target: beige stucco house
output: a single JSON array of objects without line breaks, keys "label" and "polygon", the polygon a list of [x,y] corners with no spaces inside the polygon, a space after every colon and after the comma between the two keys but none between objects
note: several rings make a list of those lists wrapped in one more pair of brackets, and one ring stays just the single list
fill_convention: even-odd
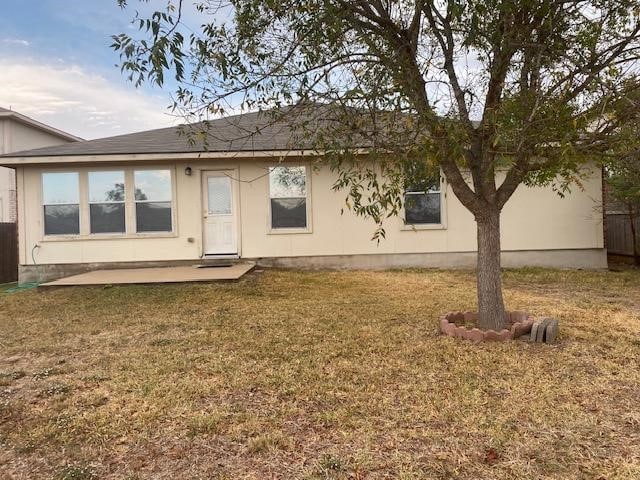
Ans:
[{"label": "beige stucco house", "polygon": [[[18,151],[60,145],[81,140],[80,138],[74,136],[32,119],[15,111],[0,107],[0,155]],[[7,222],[14,223],[17,217],[16,204],[16,187],[14,169],[0,167],[0,223]]]},{"label": "beige stucco house", "polygon": [[[371,240],[375,227],[371,221],[354,215],[345,207],[345,193],[332,190],[335,176],[328,168],[312,168],[318,152],[306,150],[294,141],[286,125],[277,122],[267,123],[257,114],[248,114],[212,121],[205,145],[190,140],[176,127],[21,152],[0,158],[0,163],[17,169],[21,281],[49,279],[92,269],[198,263],[204,258],[230,258],[252,259],[266,265],[345,268],[424,267],[473,267],[476,248],[476,227],[472,215],[459,203],[444,177],[425,192],[407,192],[408,206],[401,216],[386,221],[386,238],[378,243]],[[519,187],[502,214],[503,264],[508,267],[528,265],[554,267],[601,268],[606,266],[601,208],[602,194],[600,169],[594,168],[588,180],[563,199],[549,188]]]}]

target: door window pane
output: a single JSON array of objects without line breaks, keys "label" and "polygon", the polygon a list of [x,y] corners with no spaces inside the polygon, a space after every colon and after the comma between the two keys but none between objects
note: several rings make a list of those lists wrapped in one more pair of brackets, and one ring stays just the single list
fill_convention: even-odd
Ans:
[{"label": "door window pane", "polygon": [[135,189],[134,193],[136,210],[136,231],[139,233],[150,232],[172,232],[172,199],[171,176],[170,170],[140,170],[134,172],[134,177]]},{"label": "door window pane", "polygon": [[42,173],[44,228],[45,235],[75,235],[79,234],[79,174],[76,172],[59,172],[54,173]]},{"label": "door window pane", "polygon": [[208,214],[225,215],[229,215],[232,213],[231,184],[231,179],[227,177],[210,177],[207,178],[208,188]]},{"label": "door window pane", "polygon": [[125,233],[125,192],[124,171],[106,171],[102,172],[89,172],[88,177],[90,220],[90,230],[92,234],[105,233]]}]

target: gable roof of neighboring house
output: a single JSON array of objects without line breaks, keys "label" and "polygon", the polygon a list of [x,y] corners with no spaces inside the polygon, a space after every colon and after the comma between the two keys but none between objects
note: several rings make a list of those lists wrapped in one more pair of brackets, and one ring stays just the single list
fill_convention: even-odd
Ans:
[{"label": "gable roof of neighboring house", "polygon": [[18,112],[6,108],[0,107],[0,120],[5,119],[10,119],[28,126],[69,141],[74,142],[79,142],[84,139],[73,135],[40,122]]}]

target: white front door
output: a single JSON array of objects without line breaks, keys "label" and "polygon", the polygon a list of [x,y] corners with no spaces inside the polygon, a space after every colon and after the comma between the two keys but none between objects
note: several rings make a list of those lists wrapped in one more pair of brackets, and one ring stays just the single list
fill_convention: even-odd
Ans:
[{"label": "white front door", "polygon": [[204,212],[203,227],[204,255],[234,255],[238,254],[237,241],[237,219],[234,192],[234,183],[232,179],[233,171],[203,171],[203,202]]}]

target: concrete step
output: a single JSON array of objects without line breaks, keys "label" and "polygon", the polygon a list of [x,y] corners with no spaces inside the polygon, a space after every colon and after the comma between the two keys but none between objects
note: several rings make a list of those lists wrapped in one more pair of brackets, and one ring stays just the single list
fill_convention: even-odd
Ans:
[{"label": "concrete step", "polygon": [[241,264],[254,264],[254,262],[249,262],[240,258],[236,256],[206,256],[200,259],[202,260],[197,264],[195,266],[199,268],[216,267],[226,267]]}]

